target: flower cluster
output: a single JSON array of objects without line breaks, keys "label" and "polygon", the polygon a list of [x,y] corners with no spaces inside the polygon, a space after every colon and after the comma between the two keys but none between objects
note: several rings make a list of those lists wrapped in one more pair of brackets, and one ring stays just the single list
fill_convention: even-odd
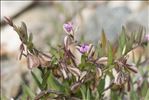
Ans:
[{"label": "flower cluster", "polygon": [[[31,72],[41,91],[40,93],[35,96],[35,100],[40,100],[38,99],[44,98],[48,99],[49,98],[59,99],[63,98],[72,100],[70,99],[76,98],[75,100],[81,99],[88,100],[89,95],[91,95],[90,99],[102,99],[105,97],[107,90],[116,90],[121,93],[125,92],[125,87],[130,92],[131,82],[131,72],[138,73],[138,70],[134,63],[128,63],[128,54],[133,48],[133,43],[128,45],[129,37],[125,43],[126,44],[122,43],[127,37],[119,37],[122,38],[118,43],[122,45],[119,48],[114,46],[115,45],[110,44],[106,37],[104,32],[102,32],[101,41],[96,47],[90,43],[81,43],[75,40],[75,29],[73,23],[69,22],[63,25],[65,32],[67,33],[64,39],[64,44],[59,47],[58,49],[54,49],[55,54],[53,52],[46,54],[36,49],[32,41],[32,34],[28,34],[26,24],[22,23],[21,27],[17,27],[9,18],[6,18],[6,22],[13,27],[18,34],[22,42],[20,46],[20,60],[23,55],[27,58],[28,68],[33,70],[33,68],[38,68],[41,72],[42,82],[39,81],[35,74]],[[142,46],[142,40],[139,40],[138,47],[140,43]],[[88,96],[84,97],[86,90]],[[108,76],[111,81],[106,81]],[[148,34],[144,37],[148,40]],[[78,95],[81,91],[82,95]],[[107,83],[110,86],[106,86]]]}]

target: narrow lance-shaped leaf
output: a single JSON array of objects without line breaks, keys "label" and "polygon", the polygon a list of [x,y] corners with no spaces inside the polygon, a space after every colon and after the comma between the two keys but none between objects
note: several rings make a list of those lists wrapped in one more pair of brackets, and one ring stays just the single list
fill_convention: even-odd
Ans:
[{"label": "narrow lance-shaped leaf", "polygon": [[104,89],[105,83],[105,79],[101,79],[97,88],[100,95],[100,97]]},{"label": "narrow lance-shaped leaf", "polygon": [[126,54],[131,50],[134,42],[134,33],[131,33],[131,34],[130,38],[127,38],[126,41],[127,41],[125,53]]},{"label": "narrow lance-shaped leaf", "polygon": [[48,71],[44,74],[42,84],[42,88],[45,89],[46,89],[47,81],[50,74],[50,70],[46,70]]},{"label": "narrow lance-shaped leaf", "polygon": [[52,74],[51,72],[50,75],[48,78],[48,88],[50,88],[54,90],[60,91],[61,92],[65,92],[65,88]]},{"label": "narrow lance-shaped leaf", "polygon": [[135,89],[132,89],[130,93],[130,99],[133,100],[139,100],[139,98],[137,94],[138,93],[133,90]]},{"label": "narrow lance-shaped leaf", "polygon": [[82,85],[80,89],[82,96],[82,100],[85,100],[86,98],[85,93],[86,95],[86,89],[84,85]]},{"label": "narrow lance-shaped leaf", "polygon": [[28,96],[33,99],[34,99],[35,95],[31,89],[32,88],[30,88],[25,84],[23,84],[23,89],[24,95],[25,93],[27,97]]},{"label": "narrow lance-shaped leaf", "polygon": [[107,47],[106,46],[107,41],[106,36],[104,30],[102,30],[101,43],[103,48]]},{"label": "narrow lance-shaped leaf", "polygon": [[90,89],[88,87],[87,92],[87,96],[86,100],[91,100],[90,94],[91,96],[90,91]]},{"label": "narrow lance-shaped leaf", "polygon": [[113,59],[114,54],[113,56],[112,46],[109,42],[108,44],[109,45],[108,48],[108,62],[109,66],[111,63],[112,65]]},{"label": "narrow lance-shaped leaf", "polygon": [[23,21],[21,24],[21,28],[24,33],[27,39],[27,27],[25,23]]},{"label": "narrow lance-shaped leaf", "polygon": [[124,27],[122,27],[122,32],[121,32],[119,41],[120,51],[122,51],[124,47],[124,46],[126,43],[126,32]]},{"label": "narrow lance-shaped leaf", "polygon": [[126,46],[125,44],[122,51],[122,55],[124,55],[126,52]]},{"label": "narrow lance-shaped leaf", "polygon": [[143,32],[143,27],[140,27],[140,28],[137,34],[137,40],[139,44],[141,43]]},{"label": "narrow lance-shaped leaf", "polygon": [[26,44],[27,42],[28,37],[26,24],[23,22],[21,23],[21,27],[18,27],[19,31],[19,35],[22,41],[22,42]]},{"label": "narrow lance-shaped leaf", "polygon": [[81,87],[80,90],[82,95],[82,99],[85,100],[85,92]]},{"label": "narrow lance-shaped leaf", "polygon": [[[142,96],[145,97],[146,96],[148,91],[149,91],[147,79],[146,81],[145,79],[144,84],[141,91]],[[149,96],[148,95],[148,97],[149,97]]]},{"label": "narrow lance-shaped leaf", "polygon": [[149,89],[148,89],[144,100],[149,100]]},{"label": "narrow lance-shaped leaf", "polygon": [[31,32],[29,35],[29,43],[32,43],[33,38],[33,34]]},{"label": "narrow lance-shaped leaf", "polygon": [[41,83],[33,71],[31,71],[31,73],[36,83],[41,90],[42,90],[42,86]]}]

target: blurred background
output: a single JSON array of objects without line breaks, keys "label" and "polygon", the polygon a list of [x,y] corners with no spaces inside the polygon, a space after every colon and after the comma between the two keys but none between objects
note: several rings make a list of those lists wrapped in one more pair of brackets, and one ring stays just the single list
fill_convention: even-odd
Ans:
[{"label": "blurred background", "polygon": [[16,25],[20,25],[22,20],[26,23],[28,28],[28,31],[33,33],[34,38],[33,40],[36,47],[41,50],[47,52],[49,51],[49,46],[55,46],[63,42],[63,38],[65,34],[62,27],[65,22],[72,21],[74,25],[78,27],[78,30],[76,34],[76,39],[84,38],[85,41],[97,43],[100,38],[101,30],[104,29],[109,41],[114,42],[117,38],[120,33],[122,26],[125,26],[128,31],[128,33],[135,32],[139,29],[140,25],[146,29],[146,33],[149,33],[149,1],[93,1],[95,2],[87,1],[67,1],[63,2],[59,1],[50,2],[46,1],[16,1],[1,1],[1,45],[0,43],[1,49],[0,55],[1,59],[1,89],[3,98],[9,99],[12,97],[16,99],[21,95],[22,91],[21,85],[23,81],[24,82],[29,85],[34,86],[32,83],[32,79],[27,68],[26,61],[24,57],[21,61],[18,60],[19,52],[19,47],[20,43],[21,43],[17,34],[13,29],[4,22],[4,16],[11,17]]}]

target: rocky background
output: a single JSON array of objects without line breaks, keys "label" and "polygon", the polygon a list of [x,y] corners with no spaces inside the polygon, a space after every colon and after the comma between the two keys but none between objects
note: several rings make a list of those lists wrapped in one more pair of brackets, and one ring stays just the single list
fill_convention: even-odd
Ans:
[{"label": "rocky background", "polygon": [[72,21],[76,27],[78,25],[78,30],[76,35],[78,40],[83,36],[86,41],[91,42],[97,43],[100,37],[101,30],[104,29],[106,33],[109,40],[114,42],[117,38],[122,26],[125,26],[129,33],[139,30],[140,25],[145,28],[147,33],[149,33],[149,1],[108,1],[110,2],[102,1],[95,2],[87,1],[86,2],[80,1],[76,1],[72,2],[68,1],[62,2],[58,1],[52,2],[42,1],[44,2],[38,1],[1,1],[1,50],[0,54],[1,60],[1,90],[3,98],[9,99],[12,97],[17,99],[21,94],[21,84],[24,82],[29,84],[33,86],[31,78],[30,72],[27,68],[26,59],[18,60],[20,40],[19,39],[17,33],[15,33],[11,27],[5,24],[4,20],[4,16],[10,16],[13,20],[16,25],[20,25],[21,21],[23,21],[27,24],[29,32],[32,32],[34,37],[34,43],[38,49],[48,52],[49,50],[49,46],[55,46],[62,43],[63,39],[64,32],[62,27],[63,23],[68,21]]}]

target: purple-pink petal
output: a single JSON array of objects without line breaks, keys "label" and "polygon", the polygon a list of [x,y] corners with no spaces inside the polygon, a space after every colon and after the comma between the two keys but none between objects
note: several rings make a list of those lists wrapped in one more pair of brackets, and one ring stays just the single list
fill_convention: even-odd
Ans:
[{"label": "purple-pink petal", "polygon": [[64,29],[68,32],[71,32],[73,28],[73,25],[71,23],[67,23],[63,25]]},{"label": "purple-pink petal", "polygon": [[145,36],[145,40],[149,41],[149,34],[146,34]]},{"label": "purple-pink petal", "polygon": [[89,45],[87,44],[82,44],[80,48],[80,52],[83,53],[87,52],[89,49]]}]

